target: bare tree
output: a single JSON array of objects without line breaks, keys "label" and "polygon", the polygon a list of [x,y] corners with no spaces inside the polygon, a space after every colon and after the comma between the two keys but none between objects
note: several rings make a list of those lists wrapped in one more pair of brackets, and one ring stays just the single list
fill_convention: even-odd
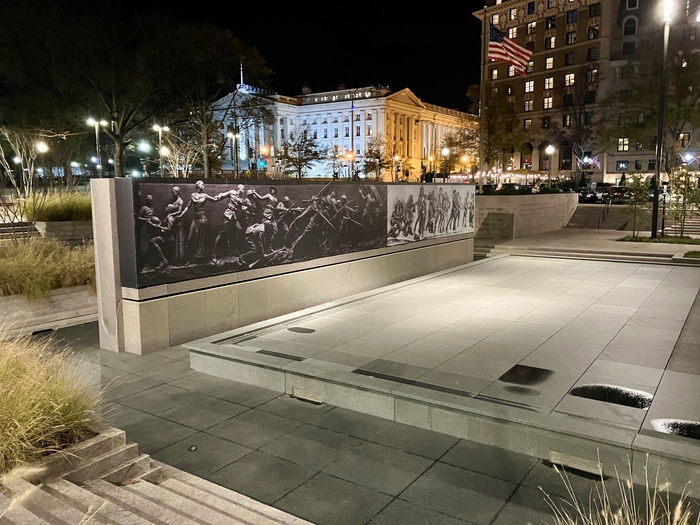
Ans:
[{"label": "bare tree", "polygon": [[279,157],[281,161],[284,172],[289,175],[294,175],[299,179],[303,178],[307,171],[317,163],[327,158],[328,153],[326,148],[322,147],[313,136],[309,126],[294,127],[290,130],[288,139],[283,142]]},{"label": "bare tree", "polygon": [[383,180],[383,171],[392,169],[394,165],[392,154],[393,148],[393,141],[381,133],[379,133],[367,141],[367,146],[365,152],[363,166],[363,170],[366,175],[371,175],[374,180],[379,181]]}]

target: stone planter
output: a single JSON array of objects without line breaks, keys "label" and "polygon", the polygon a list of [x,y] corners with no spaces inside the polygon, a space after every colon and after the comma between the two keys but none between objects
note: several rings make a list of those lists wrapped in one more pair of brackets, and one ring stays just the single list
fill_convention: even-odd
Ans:
[{"label": "stone planter", "polygon": [[2,319],[2,331],[0,331],[0,339],[9,338],[49,329],[54,329],[90,322],[97,320],[97,296],[90,286],[77,286],[50,291],[47,297],[35,299],[28,299],[23,296],[10,296],[0,297],[0,319]]},{"label": "stone planter", "polygon": [[35,227],[42,237],[49,239],[54,239],[73,244],[78,244],[93,238],[92,221],[53,221],[49,222],[37,221]]}]

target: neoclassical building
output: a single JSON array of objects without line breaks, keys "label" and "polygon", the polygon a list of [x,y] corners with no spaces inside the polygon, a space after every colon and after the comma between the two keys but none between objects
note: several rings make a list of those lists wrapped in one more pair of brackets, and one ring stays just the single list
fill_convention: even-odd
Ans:
[{"label": "neoclassical building", "polygon": [[[476,129],[479,123],[474,115],[425,103],[407,88],[396,92],[385,86],[354,88],[339,86],[337,90],[315,93],[307,86],[303,86],[301,96],[287,96],[267,92],[243,85],[239,85],[235,96],[258,98],[271,114],[271,123],[251,122],[244,126],[238,126],[231,120],[223,119],[223,130],[229,141],[225,150],[222,171],[243,173],[257,167],[273,177],[279,173],[280,168],[278,156],[281,146],[295,128],[303,128],[330,152],[329,156],[309,170],[306,177],[348,177],[355,174],[363,178],[363,163],[369,142],[381,136],[394,161],[394,167],[382,175],[385,180],[395,179],[397,168],[403,181],[407,171],[412,181],[418,179],[422,171],[440,171],[444,160],[441,150],[445,136],[466,126]],[[456,169],[466,171],[477,164],[475,151],[458,152],[461,161]],[[223,106],[229,104],[233,94],[221,100]]]}]

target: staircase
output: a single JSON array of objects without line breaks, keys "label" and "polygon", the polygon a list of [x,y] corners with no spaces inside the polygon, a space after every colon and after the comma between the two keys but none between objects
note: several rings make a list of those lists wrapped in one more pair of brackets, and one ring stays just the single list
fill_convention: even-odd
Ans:
[{"label": "staircase", "polygon": [[[625,206],[619,205],[608,206],[606,213],[604,204],[579,204],[576,210],[567,225],[567,228],[603,229],[622,230],[631,230],[631,221],[629,215],[625,213]],[[643,230],[649,230],[649,225],[644,225]]]},{"label": "staircase", "polygon": [[30,232],[34,235],[38,233],[31,223],[23,222],[18,222],[16,223],[0,223],[0,242],[9,241],[18,237],[28,237]]},{"label": "staircase", "polygon": [[496,246],[502,242],[506,241],[506,239],[490,239],[474,238],[474,248],[473,252],[474,260],[478,260],[483,259],[488,257],[491,252]]},{"label": "staircase", "polygon": [[70,449],[70,454],[52,454],[39,464],[39,469],[27,470],[24,474],[4,479],[0,485],[0,524],[16,524],[59,525],[90,523],[109,525],[232,524],[279,525],[283,524],[310,525],[305,521],[192,475],[153,460],[147,455],[139,454],[137,445],[126,441],[125,433],[117,429],[107,429],[98,435]]},{"label": "staircase", "polygon": [[[692,217],[686,219],[683,234],[685,236],[700,236],[700,217]],[[675,235],[680,234],[680,228],[676,229],[674,226],[674,221],[667,216],[665,222],[665,234],[670,235]],[[659,221],[659,228],[661,225],[659,219]]]}]

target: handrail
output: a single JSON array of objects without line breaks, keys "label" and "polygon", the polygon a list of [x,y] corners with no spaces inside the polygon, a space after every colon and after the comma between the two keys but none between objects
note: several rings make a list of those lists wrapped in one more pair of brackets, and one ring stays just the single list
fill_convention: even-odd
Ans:
[{"label": "handrail", "polygon": [[606,218],[608,212],[612,203],[612,198],[608,196],[608,198],[603,198],[604,203],[604,207],[602,213],[602,217],[598,217],[598,229],[600,229],[604,222]]}]

